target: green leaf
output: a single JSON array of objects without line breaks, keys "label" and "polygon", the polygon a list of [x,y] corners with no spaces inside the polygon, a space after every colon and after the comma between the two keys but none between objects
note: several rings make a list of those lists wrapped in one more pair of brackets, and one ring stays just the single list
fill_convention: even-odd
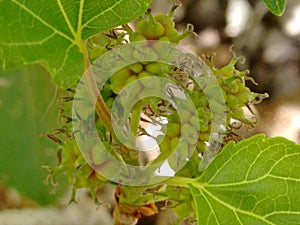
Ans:
[{"label": "green leaf", "polygon": [[271,12],[275,15],[280,16],[284,13],[286,5],[286,0],[262,0],[266,5]]},{"label": "green leaf", "polygon": [[218,224],[242,225],[246,224],[265,225],[292,225],[300,224],[300,146],[286,139],[280,137],[274,138],[265,138],[264,135],[258,135],[238,143],[229,143],[215,159],[202,175],[198,178],[190,183],[189,186],[194,198],[199,225],[211,225]]},{"label": "green leaf", "polygon": [[84,41],[93,34],[102,32],[135,19],[146,11],[151,0],[82,0],[78,1],[68,0],[0,0],[0,61],[2,61],[4,69],[16,68],[26,64],[38,62],[42,63],[51,74],[54,81],[60,87],[69,87],[75,84],[83,73],[84,65],[84,60],[83,56],[84,48]]},{"label": "green leaf", "polygon": [[[46,204],[55,200],[60,195],[50,195],[52,189],[51,185],[45,186],[44,181],[48,173],[46,169],[42,169],[42,165],[50,165],[54,166],[57,162],[56,155],[56,148],[58,147],[47,138],[40,135],[43,133],[58,127],[57,119],[58,111],[55,102],[48,96],[55,96],[55,86],[51,84],[48,73],[40,66],[33,65],[14,72],[4,72],[0,70],[0,135],[0,182],[16,189],[22,194],[36,201],[41,204]],[[60,185],[61,191],[66,187]]]}]

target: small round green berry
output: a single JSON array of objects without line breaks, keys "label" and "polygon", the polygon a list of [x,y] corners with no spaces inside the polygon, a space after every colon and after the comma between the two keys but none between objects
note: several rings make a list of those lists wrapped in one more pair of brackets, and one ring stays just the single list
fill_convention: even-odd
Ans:
[{"label": "small round green berry", "polygon": [[243,109],[238,107],[233,109],[232,110],[230,114],[234,119],[239,119],[237,120],[242,119],[246,118],[245,117],[245,114]]},{"label": "small round green berry", "polygon": [[148,72],[159,75],[165,73],[169,71],[170,66],[167,64],[160,62],[152,62],[154,63],[150,63],[145,66],[145,70]]},{"label": "small round green berry", "polygon": [[133,33],[129,35],[129,38],[130,42],[134,42],[143,41],[147,40],[146,37],[141,34],[134,32]]},{"label": "small round green berry", "polygon": [[140,63],[135,63],[129,66],[129,68],[130,70],[137,74],[143,71],[143,65]]},{"label": "small round green berry", "polygon": [[239,91],[235,96],[238,98],[241,103],[245,104],[253,100],[251,91],[250,90],[250,89],[244,86],[245,87],[241,87]]},{"label": "small round green berry", "polygon": [[156,40],[163,36],[164,32],[164,27],[159,23],[153,21],[147,20],[142,20],[137,23],[136,30],[139,34],[141,34],[148,40]]},{"label": "small round green berry", "polygon": [[175,23],[172,18],[168,15],[164,14],[158,14],[154,16],[155,21],[160,23],[164,28],[165,32],[167,32],[172,29],[175,28]]},{"label": "small round green berry", "polygon": [[112,81],[110,85],[112,90],[115,94],[119,94],[119,92],[124,88],[125,84],[125,81],[127,80],[115,80],[113,83]]},{"label": "small round green berry", "polygon": [[156,76],[155,75],[146,71],[143,71],[139,73],[138,76],[139,79],[152,76]]},{"label": "small round green berry", "polygon": [[109,109],[111,109],[114,101],[114,99],[115,98],[111,97],[109,98],[105,101],[106,105]]},{"label": "small round green berry", "polygon": [[227,96],[226,104],[230,109],[235,108],[235,107],[240,106],[240,101],[235,95],[229,94]]},{"label": "small round green berry", "polygon": [[126,80],[125,85],[127,85],[136,80],[137,80],[137,76],[133,75],[132,75]]},{"label": "small round green berry", "polygon": [[116,81],[118,82],[122,81],[125,82],[132,73],[132,72],[129,68],[125,67],[126,68],[123,68],[118,71],[110,78],[110,82],[113,83]]}]

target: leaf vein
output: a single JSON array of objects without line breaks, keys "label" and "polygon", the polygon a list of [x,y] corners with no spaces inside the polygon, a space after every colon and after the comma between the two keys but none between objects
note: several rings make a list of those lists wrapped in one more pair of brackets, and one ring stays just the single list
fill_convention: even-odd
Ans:
[{"label": "leaf vein", "polygon": [[[216,201],[228,208],[234,212],[235,211],[240,213],[243,214],[254,217],[260,220],[265,222],[266,223],[272,225],[276,225],[265,219],[265,218],[253,213],[237,208],[234,207],[223,201],[215,196],[207,190],[204,189],[206,188],[202,188],[202,190],[206,193],[212,198]],[[234,214],[236,215],[235,212]]]},{"label": "leaf vein", "polygon": [[51,29],[56,33],[60,35],[66,39],[72,42],[73,44],[74,40],[72,38],[62,32],[58,30],[54,27],[49,24],[45,21],[39,16],[29,9],[24,5],[15,0],[11,0],[12,2],[28,13],[42,23],[42,24]]},{"label": "leaf vein", "polygon": [[67,15],[61,2],[61,0],[57,0],[57,3],[62,14],[69,29],[73,35],[76,41],[76,34],[74,28],[73,28]]},{"label": "leaf vein", "polygon": [[88,24],[92,22],[94,20],[101,16],[110,11],[114,11],[112,10],[124,1],[125,0],[122,0],[118,1],[114,4],[100,13],[90,19],[82,25],[82,29],[83,29],[88,26]]},{"label": "leaf vein", "polygon": [[28,46],[39,45],[43,44],[55,36],[56,34],[54,31],[51,35],[45,38],[38,41],[26,42],[16,42],[10,43],[4,42],[0,43],[6,46]]}]

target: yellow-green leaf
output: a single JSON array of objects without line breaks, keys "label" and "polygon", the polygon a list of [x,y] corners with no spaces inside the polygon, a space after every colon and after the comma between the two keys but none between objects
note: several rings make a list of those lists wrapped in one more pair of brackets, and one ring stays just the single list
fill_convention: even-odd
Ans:
[{"label": "yellow-green leaf", "polygon": [[265,138],[264,135],[258,135],[236,144],[232,143],[228,144],[200,177],[192,181],[189,186],[194,198],[199,225],[253,225],[293,225],[300,224],[300,146],[284,138]]}]

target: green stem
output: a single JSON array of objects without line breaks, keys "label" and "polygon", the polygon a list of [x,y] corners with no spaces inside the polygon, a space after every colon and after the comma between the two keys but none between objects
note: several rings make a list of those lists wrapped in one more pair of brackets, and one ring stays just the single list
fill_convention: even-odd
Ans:
[{"label": "green stem", "polygon": [[165,181],[164,182],[165,184],[173,186],[186,187],[188,187],[188,184],[193,183],[194,183],[194,179],[193,178],[179,177],[175,177],[177,176],[173,177],[172,177]]},{"label": "green stem", "polygon": [[114,132],[111,121],[111,116],[110,112],[105,103],[100,93],[99,92],[90,67],[90,62],[88,56],[87,50],[85,48],[84,53],[84,59],[85,67],[84,69],[85,73],[83,77],[91,102],[94,103],[95,101],[95,110],[101,121],[105,127],[112,135],[116,142],[118,140]]},{"label": "green stem", "polygon": [[138,128],[140,121],[140,116],[142,109],[143,105],[144,104],[140,102],[136,104],[133,109],[132,112],[131,118],[130,125],[131,130],[134,135],[137,135]]}]

